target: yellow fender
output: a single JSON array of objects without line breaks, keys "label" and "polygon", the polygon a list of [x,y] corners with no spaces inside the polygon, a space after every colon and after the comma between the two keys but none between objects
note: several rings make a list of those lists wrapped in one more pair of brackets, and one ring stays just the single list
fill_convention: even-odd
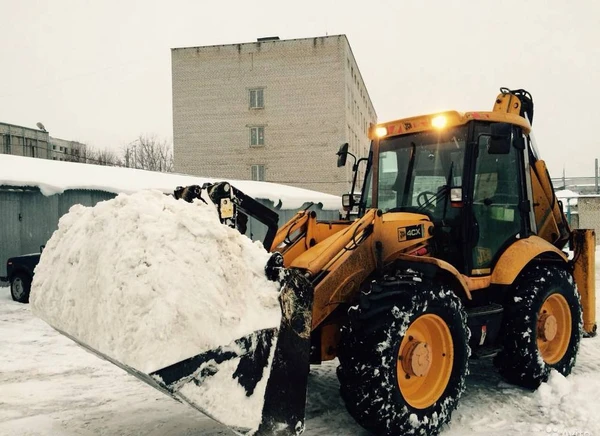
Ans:
[{"label": "yellow fender", "polygon": [[471,291],[465,276],[459,273],[455,267],[449,263],[440,259],[430,257],[409,255],[405,254],[398,254],[397,259],[401,261],[410,262],[417,264],[419,263],[435,265],[441,270],[447,273],[456,280],[456,291],[463,291],[465,299],[471,300],[472,298]]},{"label": "yellow fender", "polygon": [[495,267],[491,276],[491,284],[508,285],[512,284],[521,271],[535,258],[543,254],[554,256],[564,260],[565,265],[568,261],[566,254],[545,240],[537,236],[531,236],[527,238],[519,240],[514,243],[502,254]]}]

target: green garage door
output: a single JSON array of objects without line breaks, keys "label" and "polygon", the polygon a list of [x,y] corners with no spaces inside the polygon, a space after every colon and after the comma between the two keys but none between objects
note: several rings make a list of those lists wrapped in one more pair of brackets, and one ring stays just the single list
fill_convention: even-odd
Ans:
[{"label": "green garage door", "polygon": [[6,261],[9,257],[21,254],[20,227],[19,217],[21,212],[20,209],[20,203],[18,193],[14,192],[0,192],[0,277],[6,276]]}]

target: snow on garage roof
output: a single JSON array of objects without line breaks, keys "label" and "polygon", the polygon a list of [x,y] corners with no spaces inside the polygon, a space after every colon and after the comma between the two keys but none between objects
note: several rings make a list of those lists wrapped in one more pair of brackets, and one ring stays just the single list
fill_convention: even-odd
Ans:
[{"label": "snow on garage roof", "polygon": [[[132,193],[146,189],[154,189],[170,194],[178,186],[201,185],[207,182],[218,182],[224,180],[177,174],[156,172],[127,168],[103,166],[8,155],[0,155],[0,185],[17,186],[23,187],[27,186],[38,187],[45,196],[61,193],[69,189],[99,190],[115,193]],[[297,209],[307,202],[321,203],[325,210],[335,210],[341,207],[340,197],[315,191],[278,184],[244,180],[227,180],[234,186],[251,197],[273,201],[275,205],[281,204],[281,209]]]}]

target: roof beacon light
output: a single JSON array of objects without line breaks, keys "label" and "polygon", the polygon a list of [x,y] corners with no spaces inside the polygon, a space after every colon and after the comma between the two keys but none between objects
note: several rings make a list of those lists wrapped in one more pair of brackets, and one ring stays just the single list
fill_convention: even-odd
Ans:
[{"label": "roof beacon light", "polygon": [[375,131],[376,136],[380,138],[387,135],[387,128],[382,126],[380,126],[376,128]]},{"label": "roof beacon light", "polygon": [[440,129],[444,128],[447,124],[447,118],[443,115],[439,115],[432,118],[431,123],[433,127]]}]

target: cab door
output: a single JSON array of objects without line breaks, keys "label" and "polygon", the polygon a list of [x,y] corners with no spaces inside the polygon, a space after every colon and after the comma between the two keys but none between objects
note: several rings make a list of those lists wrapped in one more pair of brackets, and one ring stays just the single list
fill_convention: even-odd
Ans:
[{"label": "cab door", "polygon": [[[523,227],[523,222],[519,207],[523,193],[522,182],[522,151],[517,148],[511,139],[509,148],[501,151],[494,147],[488,124],[475,130],[476,156],[474,170],[472,206],[474,234],[471,275],[485,275],[490,274],[493,263],[506,246],[519,237]],[[514,138],[517,132],[513,131],[510,137]]]}]

